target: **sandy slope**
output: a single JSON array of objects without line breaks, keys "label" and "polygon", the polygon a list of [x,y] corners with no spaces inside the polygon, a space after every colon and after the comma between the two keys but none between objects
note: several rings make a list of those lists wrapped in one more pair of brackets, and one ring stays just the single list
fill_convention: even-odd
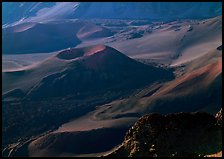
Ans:
[{"label": "sandy slope", "polygon": [[[222,17],[217,17],[211,19],[199,21],[200,22],[192,22],[188,21],[172,23],[166,23],[161,25],[157,25],[158,29],[152,28],[153,32],[150,34],[146,35],[141,38],[109,43],[108,45],[110,45],[129,56],[136,58],[153,59],[158,62],[166,63],[174,65],[178,63],[178,65],[184,62],[197,58],[197,57],[206,53],[210,50],[216,48],[221,45],[222,41]],[[188,31],[190,24],[194,30]],[[178,27],[179,31],[175,31]]]},{"label": "sandy slope", "polygon": [[57,54],[57,52],[54,52],[50,53],[44,53],[30,54],[14,55],[2,55],[2,72],[5,72],[15,70],[19,68],[20,69],[22,69],[22,67],[38,63],[43,61],[47,58],[55,54]]},{"label": "sandy slope", "polygon": [[86,115],[81,117],[81,118],[73,120],[71,122],[63,124],[62,126],[58,128],[59,129],[54,132],[61,132],[70,131],[68,132],[77,131],[88,131],[94,129],[103,128],[120,127],[125,126],[129,126],[135,122],[138,118],[136,117],[130,117],[114,119],[101,120],[96,118],[95,113],[98,110],[91,112]]}]

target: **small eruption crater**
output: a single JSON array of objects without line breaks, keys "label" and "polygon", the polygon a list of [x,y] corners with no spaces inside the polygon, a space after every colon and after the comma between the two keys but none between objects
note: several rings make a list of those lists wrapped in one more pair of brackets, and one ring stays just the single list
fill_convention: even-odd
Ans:
[{"label": "small eruption crater", "polygon": [[77,48],[72,49],[70,48],[61,52],[55,56],[57,57],[57,58],[65,60],[70,60],[85,56],[90,56],[102,51],[106,49],[106,46],[102,45],[96,45],[98,46],[94,46],[89,48],[85,50]]},{"label": "small eruption crater", "polygon": [[79,49],[67,49],[69,50],[65,50],[56,55],[57,58],[66,60],[70,60],[78,58],[82,56],[83,56],[84,53],[83,50]]}]

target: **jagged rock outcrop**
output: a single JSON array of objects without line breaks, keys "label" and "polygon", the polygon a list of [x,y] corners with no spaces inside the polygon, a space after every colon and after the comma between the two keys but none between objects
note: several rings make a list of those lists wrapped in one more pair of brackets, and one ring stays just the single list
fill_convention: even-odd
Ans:
[{"label": "jagged rock outcrop", "polygon": [[218,48],[217,46],[217,50],[221,51],[222,50],[222,46],[221,44]]},{"label": "jagged rock outcrop", "polygon": [[[222,146],[222,132],[220,124],[218,124],[216,118],[208,113],[197,112],[195,113],[185,113],[169,114],[164,116],[159,114],[149,114],[142,117],[133,125],[126,134],[125,138],[122,144],[118,147],[111,153],[105,156],[113,157],[124,156],[134,157],[136,156],[155,157],[193,157],[204,156],[210,154],[216,153],[220,151]],[[220,113],[217,114],[218,123],[220,122]]]},{"label": "jagged rock outcrop", "polygon": [[215,117],[216,117],[217,122],[221,127],[222,125],[222,107],[221,110],[217,113]]}]

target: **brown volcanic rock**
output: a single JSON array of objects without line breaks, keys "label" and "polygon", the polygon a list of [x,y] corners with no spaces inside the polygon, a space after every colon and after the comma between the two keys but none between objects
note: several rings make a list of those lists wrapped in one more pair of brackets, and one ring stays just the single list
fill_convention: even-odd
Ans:
[{"label": "brown volcanic rock", "polygon": [[217,50],[220,50],[221,52],[222,48],[222,46],[221,44],[218,48],[217,46]]},{"label": "brown volcanic rock", "polygon": [[221,110],[217,113],[215,117],[216,117],[217,121],[217,122],[221,127],[222,125],[222,107]]},{"label": "brown volcanic rock", "polygon": [[216,120],[214,116],[206,113],[197,112],[195,113],[187,113],[169,114],[165,116],[157,114],[149,114],[141,117],[127,133],[125,137],[124,141],[116,150],[106,156],[136,156],[159,157],[169,157],[180,156],[184,157],[202,156],[210,154],[215,153],[221,150],[221,130],[220,126],[216,124]]}]

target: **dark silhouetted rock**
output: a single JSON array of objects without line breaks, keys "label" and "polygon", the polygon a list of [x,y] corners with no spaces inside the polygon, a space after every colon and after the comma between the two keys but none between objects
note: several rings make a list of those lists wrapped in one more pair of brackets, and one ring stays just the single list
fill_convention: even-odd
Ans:
[{"label": "dark silhouetted rock", "polygon": [[221,52],[222,48],[222,44],[221,46],[217,47],[217,50],[220,50]]},{"label": "dark silhouetted rock", "polygon": [[216,124],[216,118],[210,114],[199,112],[194,113],[187,113],[169,114],[165,116],[157,114],[149,114],[142,117],[135,123],[133,127],[129,129],[122,144],[115,150],[106,156],[124,156],[159,157],[195,157],[202,156],[215,153],[220,151],[222,143],[221,128],[220,126]]},{"label": "dark silhouetted rock", "polygon": [[217,122],[221,127],[222,125],[222,109],[216,114],[215,118],[216,116]]}]

